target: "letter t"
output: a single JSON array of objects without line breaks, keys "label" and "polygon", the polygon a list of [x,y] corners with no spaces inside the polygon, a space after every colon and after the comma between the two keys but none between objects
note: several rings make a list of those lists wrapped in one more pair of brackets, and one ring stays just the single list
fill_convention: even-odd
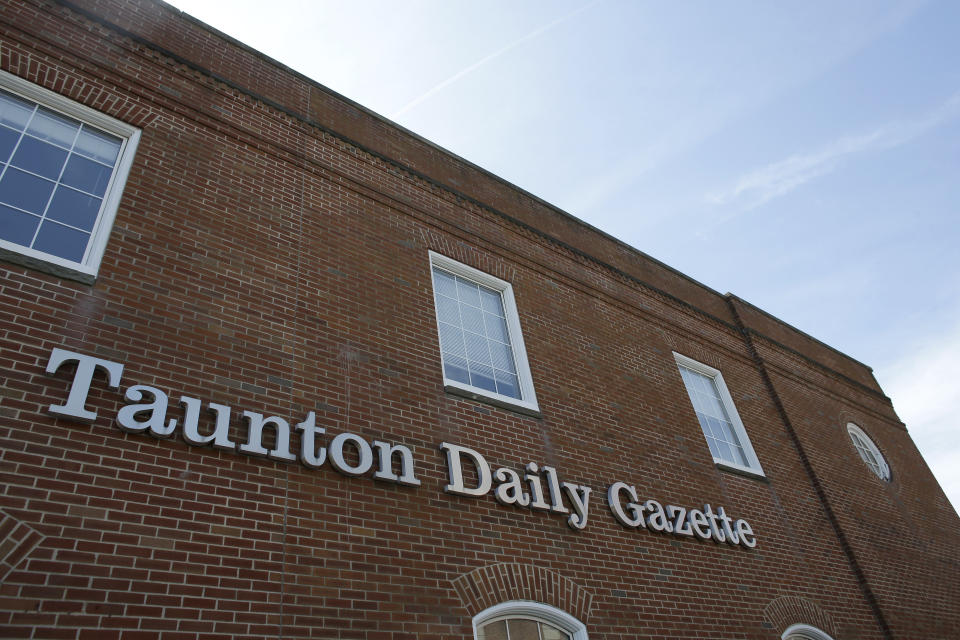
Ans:
[{"label": "letter t", "polygon": [[112,388],[118,388],[123,369],[123,364],[92,357],[54,347],[46,368],[47,374],[54,374],[65,362],[77,361],[77,366],[66,404],[62,405],[50,405],[47,410],[53,414],[84,422],[93,422],[97,416],[96,412],[85,410],[85,405],[95,370],[99,367],[106,371],[108,386]]}]

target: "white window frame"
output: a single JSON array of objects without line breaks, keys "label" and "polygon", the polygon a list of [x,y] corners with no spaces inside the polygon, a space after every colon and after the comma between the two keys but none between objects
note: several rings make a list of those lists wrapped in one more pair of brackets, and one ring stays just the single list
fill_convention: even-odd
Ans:
[{"label": "white window frame", "polygon": [[515,601],[493,605],[473,617],[473,637],[477,639],[479,627],[485,624],[499,620],[512,618],[531,619],[546,623],[559,628],[572,636],[573,640],[588,640],[586,626],[570,614],[545,604],[532,601]]},{"label": "white window frame", "polygon": [[[677,352],[672,352],[678,367],[683,366],[712,379],[716,387],[718,394],[730,420],[735,433],[739,440],[748,462],[747,467],[734,462],[713,457],[714,462],[718,467],[760,477],[765,477],[764,473],[749,437],[720,371]],[[686,391],[686,383],[681,377],[681,383]]]},{"label": "white window frame", "polygon": [[[884,481],[889,481],[891,478],[891,472],[888,464],[885,458],[873,441],[859,426],[852,422],[848,422],[847,427],[847,432],[851,439],[851,443],[856,451],[859,457],[872,473]],[[857,446],[855,439],[871,453],[875,458],[880,468],[876,470],[871,462],[866,458]]]},{"label": "white window frame", "polygon": [[[458,381],[446,377],[441,355],[441,365],[444,387],[446,391],[518,411],[530,415],[540,415],[514,297],[511,284],[498,278],[435,252],[429,251],[431,283],[435,297],[436,287],[433,276],[434,266],[488,288],[498,291],[501,295],[507,327],[514,356],[521,396],[519,399],[497,393]],[[439,345],[439,313],[434,300],[434,308],[438,343]]]},{"label": "white window frame", "polygon": [[83,260],[76,262],[0,239],[0,256],[4,259],[75,280],[91,283],[95,280],[108,240],[140,137],[139,129],[9,73],[0,71],[0,88],[52,110],[123,139],[114,172],[105,192],[102,206],[91,233]]},{"label": "white window frame", "polygon": [[833,640],[829,635],[817,628],[804,624],[794,624],[787,628],[781,636],[781,640]]}]

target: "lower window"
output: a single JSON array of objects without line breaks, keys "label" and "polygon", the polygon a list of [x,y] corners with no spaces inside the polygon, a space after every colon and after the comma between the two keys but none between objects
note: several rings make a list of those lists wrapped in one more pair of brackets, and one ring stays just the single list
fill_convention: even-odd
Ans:
[{"label": "lower window", "polygon": [[821,630],[806,624],[795,624],[788,628],[782,636],[782,640],[833,640],[830,636]]},{"label": "lower window", "polygon": [[477,629],[477,640],[568,640],[572,637],[564,631],[548,623],[533,619],[525,618],[508,618],[490,622]]},{"label": "lower window", "polygon": [[511,602],[491,607],[474,618],[475,640],[587,640],[586,627],[577,619],[562,611],[544,604],[532,602]]}]

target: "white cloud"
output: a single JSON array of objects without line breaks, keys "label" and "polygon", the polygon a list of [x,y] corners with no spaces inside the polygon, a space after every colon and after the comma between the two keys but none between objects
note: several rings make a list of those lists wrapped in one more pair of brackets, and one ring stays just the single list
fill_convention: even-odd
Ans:
[{"label": "white cloud", "polygon": [[845,157],[866,152],[893,148],[906,143],[960,114],[960,92],[933,109],[913,119],[890,122],[866,134],[844,136],[813,152],[802,154],[796,154],[751,171],[741,176],[732,187],[716,192],[706,194],[704,198],[708,204],[717,205],[736,204],[743,211],[753,209],[794,190],[806,183],[834,170]]},{"label": "white cloud", "polygon": [[395,120],[446,87],[491,61],[526,42],[530,41],[601,1],[602,0],[593,0],[586,4],[540,27],[504,46],[463,69],[431,88],[390,115],[390,118]]},{"label": "white cloud", "polygon": [[960,423],[957,408],[960,404],[960,385],[957,378],[957,364],[960,360],[960,321],[942,335],[929,338],[908,351],[908,355],[876,371],[886,393],[892,398],[896,409],[954,507],[960,508]]}]

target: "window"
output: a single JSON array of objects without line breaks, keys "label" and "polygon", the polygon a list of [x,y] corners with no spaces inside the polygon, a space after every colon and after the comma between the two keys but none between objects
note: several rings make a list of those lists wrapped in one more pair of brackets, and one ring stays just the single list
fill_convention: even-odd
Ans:
[{"label": "window", "polygon": [[821,630],[811,626],[803,624],[796,624],[789,627],[782,636],[782,640],[832,640],[832,638]]},{"label": "window", "polygon": [[757,475],[764,474],[721,375],[719,371],[679,354],[674,353],[683,380],[714,461],[719,465]]},{"label": "window", "polygon": [[859,455],[871,470],[876,475],[882,480],[888,481],[891,476],[889,467],[879,450],[867,434],[854,423],[848,423],[847,428],[848,433]]},{"label": "window", "polygon": [[0,253],[4,258],[77,279],[92,282],[103,254],[139,135],[137,129],[7,73],[0,72]]},{"label": "window", "polygon": [[588,640],[585,626],[575,618],[564,612],[543,604],[532,602],[510,602],[491,607],[474,617],[474,636],[476,640]]},{"label": "window", "polygon": [[438,254],[431,252],[430,256],[445,389],[451,391],[536,415],[538,410],[511,286],[506,282]]}]

